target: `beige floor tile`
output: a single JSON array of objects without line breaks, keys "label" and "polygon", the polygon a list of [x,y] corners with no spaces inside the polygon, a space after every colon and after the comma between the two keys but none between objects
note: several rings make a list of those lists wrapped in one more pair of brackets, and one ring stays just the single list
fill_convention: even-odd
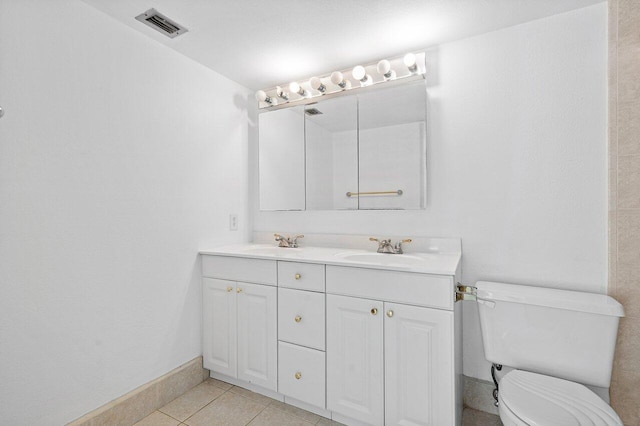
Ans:
[{"label": "beige floor tile", "polygon": [[183,422],[190,426],[245,426],[265,408],[265,405],[257,403],[236,393],[230,392],[226,392],[192,416]]},{"label": "beige floor tile", "polygon": [[232,388],[234,386],[233,385],[223,381],[217,379],[211,378],[210,378],[205,381],[211,382],[214,385],[224,390],[228,390]]},{"label": "beige floor tile", "polygon": [[477,410],[469,408],[465,408],[463,412],[463,419],[462,426],[502,426],[502,423],[497,415],[492,414]]},{"label": "beige floor tile", "polygon": [[265,409],[252,420],[250,424],[252,426],[310,426],[316,423],[308,422],[298,417],[288,414],[283,411],[278,409],[273,406],[269,406]]},{"label": "beige floor tile", "polygon": [[242,396],[262,405],[266,406],[275,401],[274,399],[265,396],[237,386],[233,386],[229,391]]},{"label": "beige floor tile", "polygon": [[205,381],[172,401],[158,410],[178,420],[183,421],[194,414],[215,399],[222,395],[226,391],[221,388],[216,386],[210,381]]},{"label": "beige floor tile", "polygon": [[319,421],[321,416],[315,414],[310,412],[288,404],[278,401],[273,401],[270,406],[278,409],[286,413],[300,418],[308,422],[315,424]]},{"label": "beige floor tile", "polygon": [[151,414],[135,424],[134,426],[178,426],[181,422],[169,416],[158,411],[156,411]]}]

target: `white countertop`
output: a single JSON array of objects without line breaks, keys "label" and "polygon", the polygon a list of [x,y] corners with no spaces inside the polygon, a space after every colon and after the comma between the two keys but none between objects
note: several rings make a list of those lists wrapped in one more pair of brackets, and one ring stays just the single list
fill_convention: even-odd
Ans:
[{"label": "white countertop", "polygon": [[204,255],[212,255],[274,260],[294,261],[366,268],[454,276],[458,274],[461,260],[461,251],[442,252],[438,251],[422,252],[414,252],[402,254],[377,254],[375,250],[365,250],[348,248],[316,247],[280,248],[273,244],[258,244],[246,243],[199,251]]}]

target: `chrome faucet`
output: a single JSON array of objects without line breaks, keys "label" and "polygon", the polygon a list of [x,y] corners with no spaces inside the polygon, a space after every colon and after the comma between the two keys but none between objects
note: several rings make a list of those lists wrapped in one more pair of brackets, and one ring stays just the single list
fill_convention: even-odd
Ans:
[{"label": "chrome faucet", "polygon": [[371,237],[368,240],[378,242],[378,246],[377,253],[394,254],[403,254],[403,250],[402,245],[404,243],[409,243],[413,240],[409,239],[406,239],[396,243],[395,245],[392,244],[391,239],[385,239],[381,240]]},{"label": "chrome faucet", "polygon": [[298,244],[297,240],[300,238],[304,238],[304,235],[298,235],[293,238],[289,237],[284,237],[278,234],[274,234],[275,240],[275,241],[279,242],[278,247],[287,248],[297,248]]}]

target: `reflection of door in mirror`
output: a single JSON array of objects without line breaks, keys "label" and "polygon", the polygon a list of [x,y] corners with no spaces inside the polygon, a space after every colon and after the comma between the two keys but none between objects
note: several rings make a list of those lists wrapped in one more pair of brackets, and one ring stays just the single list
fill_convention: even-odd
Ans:
[{"label": "reflection of door in mirror", "polygon": [[358,197],[347,197],[346,192],[358,192],[357,163],[358,159],[357,134],[357,100],[355,96],[344,96],[305,106],[306,169],[307,210],[335,210],[358,209]]},{"label": "reflection of door in mirror", "polygon": [[260,210],[305,210],[305,157],[304,134],[304,107],[292,107],[259,114],[259,178]]},{"label": "reflection of door in mirror", "polygon": [[359,209],[421,209],[426,207],[426,90],[424,81],[416,83],[377,90],[359,95],[359,192]]}]

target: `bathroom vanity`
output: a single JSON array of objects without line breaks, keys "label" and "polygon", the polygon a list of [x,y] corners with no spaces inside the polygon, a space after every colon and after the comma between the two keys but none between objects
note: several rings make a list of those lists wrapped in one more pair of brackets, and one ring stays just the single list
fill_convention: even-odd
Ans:
[{"label": "bathroom vanity", "polygon": [[204,367],[211,370],[211,376],[266,395],[346,424],[393,425],[461,425],[461,308],[455,301],[455,287],[460,275],[460,242],[433,239],[427,252],[398,255],[379,254],[372,251],[311,247],[289,249],[257,244],[240,245],[202,252],[203,292],[203,349]]}]

